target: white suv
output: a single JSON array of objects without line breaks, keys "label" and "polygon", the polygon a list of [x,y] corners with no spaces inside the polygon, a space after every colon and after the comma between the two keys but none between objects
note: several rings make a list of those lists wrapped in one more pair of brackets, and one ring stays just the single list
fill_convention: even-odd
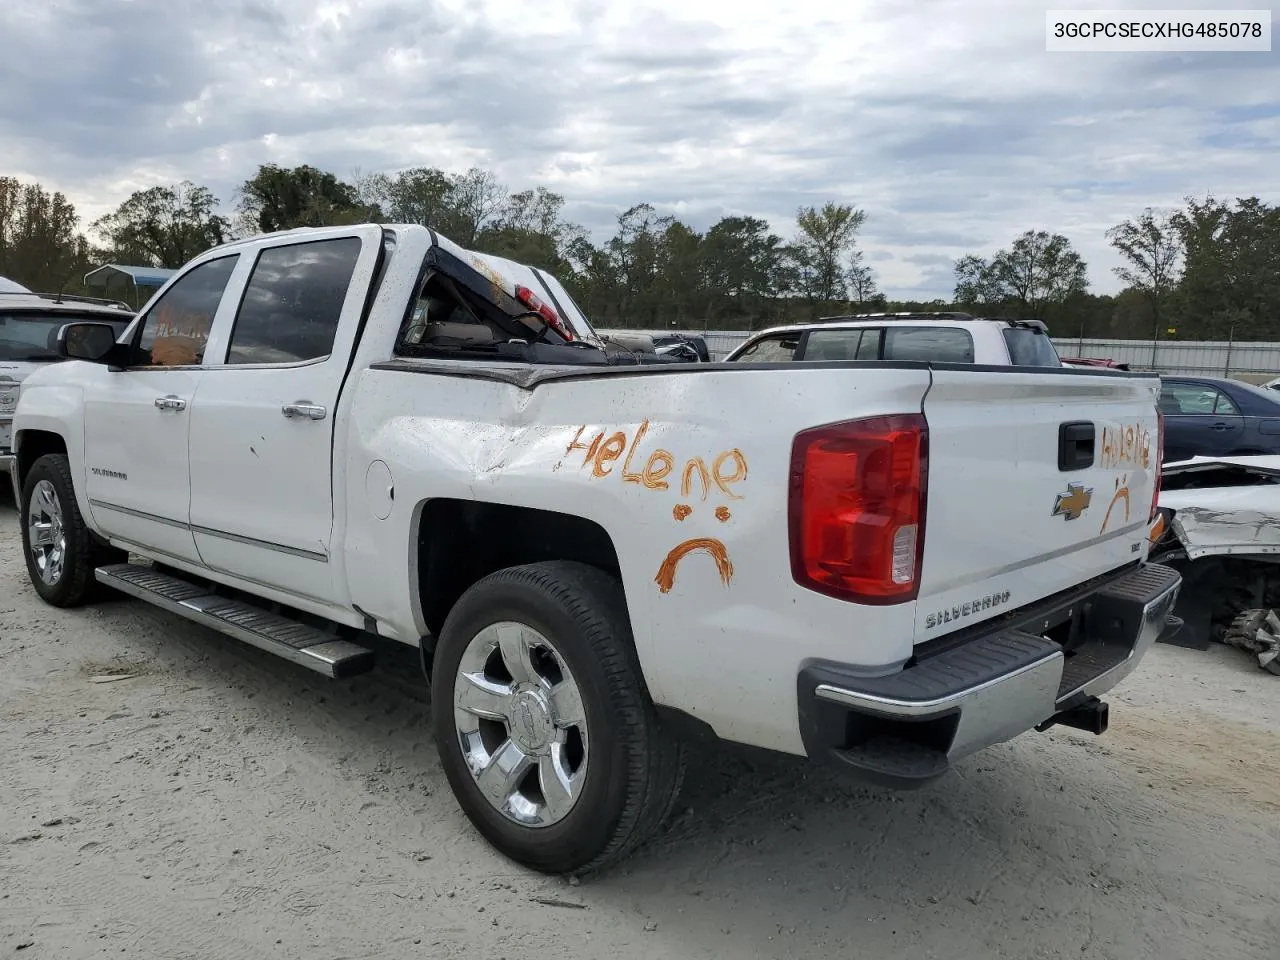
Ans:
[{"label": "white suv", "polygon": [[57,343],[59,332],[65,324],[76,322],[108,322],[121,334],[134,316],[133,310],[123,303],[99,299],[36,293],[20,290],[0,290],[0,475],[12,470],[12,419],[17,404],[21,382],[39,366],[62,360]]},{"label": "white suv", "polygon": [[998,318],[979,318],[966,313],[927,313],[867,314],[825,318],[815,322],[772,328],[751,337],[726,357],[727,362],[769,363],[795,361],[910,361],[1028,367],[1062,367],[1061,361],[1042,321]]}]

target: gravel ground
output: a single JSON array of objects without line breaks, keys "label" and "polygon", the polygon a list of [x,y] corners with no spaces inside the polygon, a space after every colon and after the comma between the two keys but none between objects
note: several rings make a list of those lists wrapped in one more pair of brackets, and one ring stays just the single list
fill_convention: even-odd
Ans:
[{"label": "gravel ground", "polygon": [[[681,958],[726,957],[1064,958],[1276,960],[1280,947],[1280,682],[1226,647],[1204,653],[1160,646],[1112,699],[1112,730],[1101,739],[1067,732],[1033,733],[974,757],[933,787],[908,795],[860,787],[785,758],[697,753],[677,818],[656,841],[610,875],[577,883],[531,874],[496,855],[466,823],[449,792],[430,742],[425,691],[408,656],[392,657],[374,674],[335,684],[132,600],[69,613],[44,606],[27,585],[15,513],[6,498],[0,514],[0,957],[310,958]],[[133,678],[98,684],[90,679],[113,671]]]}]

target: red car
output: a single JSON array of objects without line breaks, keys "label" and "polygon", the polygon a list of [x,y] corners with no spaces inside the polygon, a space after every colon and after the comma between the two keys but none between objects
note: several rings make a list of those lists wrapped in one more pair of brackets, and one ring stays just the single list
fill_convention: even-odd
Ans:
[{"label": "red car", "polygon": [[1061,360],[1063,364],[1082,366],[1112,368],[1112,369],[1129,370],[1131,366],[1127,363],[1104,359],[1077,357],[1062,357]]}]

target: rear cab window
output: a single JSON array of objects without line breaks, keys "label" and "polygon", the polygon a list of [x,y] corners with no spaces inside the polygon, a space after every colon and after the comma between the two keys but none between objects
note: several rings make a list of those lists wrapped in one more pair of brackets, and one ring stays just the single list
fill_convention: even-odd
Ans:
[{"label": "rear cab window", "polygon": [[1061,367],[1061,361],[1049,336],[1035,327],[1021,326],[1005,327],[1002,332],[1010,358],[1010,363],[1015,366],[1044,367]]},{"label": "rear cab window", "polygon": [[505,292],[501,285],[449,251],[437,245],[426,256],[418,289],[404,320],[393,351],[397,356],[410,358],[545,363],[596,364],[605,362],[604,351],[581,339],[570,344],[558,343],[541,316]]}]

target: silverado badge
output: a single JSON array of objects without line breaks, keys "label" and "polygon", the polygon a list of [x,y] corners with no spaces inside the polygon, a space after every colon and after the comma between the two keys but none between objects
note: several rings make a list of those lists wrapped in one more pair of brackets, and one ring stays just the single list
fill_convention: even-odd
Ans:
[{"label": "silverado badge", "polygon": [[1057,494],[1055,503],[1051,516],[1063,516],[1067,522],[1079,518],[1090,505],[1092,496],[1092,488],[1086,488],[1079,484],[1069,483],[1066,493]]}]

